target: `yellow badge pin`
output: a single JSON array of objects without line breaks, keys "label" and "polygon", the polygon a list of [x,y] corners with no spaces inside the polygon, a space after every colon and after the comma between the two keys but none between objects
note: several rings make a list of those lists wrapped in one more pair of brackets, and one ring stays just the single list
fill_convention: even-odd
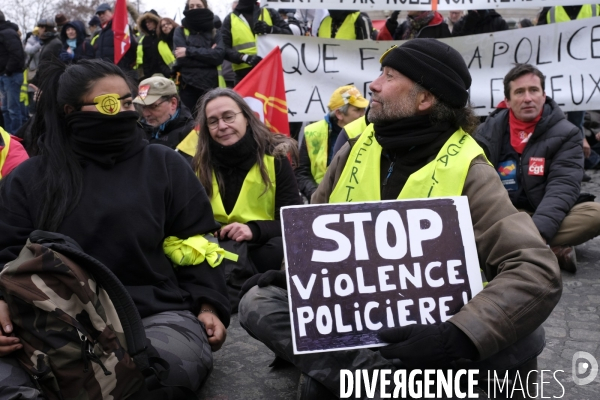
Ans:
[{"label": "yellow badge pin", "polygon": [[120,110],[121,104],[121,100],[119,94],[104,94],[94,98],[94,102],[95,106],[100,113],[107,115],[113,115],[117,114]]}]

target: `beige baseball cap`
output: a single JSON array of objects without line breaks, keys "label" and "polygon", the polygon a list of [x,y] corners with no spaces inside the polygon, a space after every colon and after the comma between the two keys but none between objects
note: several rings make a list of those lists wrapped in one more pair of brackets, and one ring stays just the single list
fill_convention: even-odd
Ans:
[{"label": "beige baseball cap", "polygon": [[139,90],[138,95],[132,102],[143,105],[150,105],[154,103],[163,96],[171,96],[177,94],[177,90],[175,84],[172,80],[159,76],[153,76],[140,82],[138,89]]}]

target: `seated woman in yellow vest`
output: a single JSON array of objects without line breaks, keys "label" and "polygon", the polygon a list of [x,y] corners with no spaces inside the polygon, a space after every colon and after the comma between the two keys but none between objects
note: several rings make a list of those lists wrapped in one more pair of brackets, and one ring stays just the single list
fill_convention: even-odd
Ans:
[{"label": "seated woman in yellow vest", "polygon": [[366,40],[370,39],[373,32],[373,28],[372,23],[367,14],[354,10],[329,10],[329,15],[322,20],[318,30],[318,37],[325,38],[332,38],[350,40]]},{"label": "seated woman in yellow vest", "polygon": [[185,17],[182,21],[182,26],[175,29],[174,38],[175,56],[177,60],[174,69],[181,73],[179,85],[179,94],[182,101],[195,116],[197,100],[208,91],[219,86],[219,77],[218,68],[223,62],[225,51],[220,31],[214,28],[214,14],[208,7],[206,0],[188,0],[183,13]]},{"label": "seated woman in yellow vest", "polygon": [[248,241],[249,256],[259,271],[282,268],[283,252],[279,209],[284,206],[302,204],[296,182],[287,154],[291,154],[293,159],[297,158],[296,141],[280,134],[273,134],[256,116],[240,95],[230,89],[216,89],[207,93],[201,100],[198,110],[199,133],[197,150],[192,163],[193,168],[209,196],[215,217],[223,226],[217,234],[220,240]]},{"label": "seated woman in yellow vest", "polygon": [[300,149],[298,169],[294,170],[300,191],[309,200],[321,181],[335,153],[333,149],[340,132],[356,120],[362,128],[355,129],[357,135],[363,132],[366,126],[360,124],[364,119],[365,108],[370,104],[353,84],[337,88],[332,95],[328,105],[329,113],[321,120],[306,126],[304,130],[304,138]]}]

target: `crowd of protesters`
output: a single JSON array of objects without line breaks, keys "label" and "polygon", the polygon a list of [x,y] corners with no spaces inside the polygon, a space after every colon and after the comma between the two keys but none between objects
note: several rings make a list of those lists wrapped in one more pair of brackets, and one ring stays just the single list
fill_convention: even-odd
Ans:
[{"label": "crowd of protesters", "polygon": [[[417,193],[412,175],[429,166],[438,151],[463,133],[474,150],[462,159],[466,178],[454,189],[470,198],[478,244],[485,243],[480,255],[489,285],[484,289],[504,319],[517,314],[524,322],[511,337],[477,320],[479,302],[433,332],[413,331],[415,337],[424,332],[447,347],[426,346],[432,360],[491,357],[504,348],[514,350],[539,348],[538,328],[560,298],[560,269],[575,273],[577,266],[574,247],[600,235],[600,206],[591,195],[580,192],[586,169],[600,167],[600,111],[564,113],[545,92],[545,78],[541,70],[527,64],[516,65],[504,78],[504,100],[483,122],[473,116],[467,101],[472,78],[460,54],[436,39],[509,30],[507,22],[494,10],[450,11],[446,19],[438,11],[409,11],[401,22],[399,10],[392,12],[378,32],[367,14],[356,10],[305,10],[261,8],[255,0],[239,0],[222,22],[205,0],[186,0],[181,24],[150,10],[139,15],[130,7],[135,26],[129,26],[130,47],[115,65],[113,6],[102,2],[88,22],[70,19],[67,11],[38,21],[34,30],[25,34],[0,11],[0,90],[2,105],[0,136],[0,266],[16,257],[33,229],[41,229],[72,236],[87,253],[109,265],[130,292],[153,342],[156,326],[165,325],[164,335],[180,335],[173,318],[192,334],[187,339],[202,357],[173,371],[182,379],[171,381],[197,392],[212,367],[212,355],[224,342],[231,313],[240,302],[241,323],[254,337],[306,373],[301,398],[328,398],[339,384],[335,375],[312,373],[330,363],[355,368],[390,367],[389,358],[406,358],[408,365],[418,351],[357,352],[351,365],[339,360],[349,355],[340,351],[335,357],[301,358],[290,353],[289,323],[286,278],[281,270],[284,256],[279,209],[285,206],[341,200],[337,184],[346,175],[357,146],[373,136],[380,147],[370,156],[378,177],[359,191],[365,201],[398,199],[407,188]],[[302,35],[349,40],[409,40],[382,56],[382,74],[373,78],[371,103],[353,85],[341,85],[330,97],[327,114],[320,121],[309,121],[291,137],[271,132],[232,88],[261,63],[256,36],[272,34]],[[246,257],[247,270],[234,295],[222,270],[205,264],[187,268],[170,268],[170,249],[181,251],[189,240],[213,234],[222,242],[233,242]],[[0,385],[22,388],[21,397],[35,399],[40,395],[10,355],[24,347],[12,335],[11,319],[0,292]],[[519,20],[518,28],[600,16],[597,5],[543,8],[536,21]],[[537,301],[518,271],[549,288]],[[512,286],[496,276],[522,281],[513,300],[502,297]],[[157,347],[161,356],[177,361],[187,356]],[[180,151],[177,146],[192,137],[192,151]],[[114,103],[108,111],[100,105],[106,98]],[[491,216],[489,203],[497,204],[500,211]],[[541,173],[531,167],[542,159]],[[386,332],[386,340],[394,342],[394,332]],[[522,255],[505,259],[510,250]],[[494,349],[481,344],[496,340]],[[517,312],[530,301],[527,313]],[[127,247],[127,257],[119,255]]]}]

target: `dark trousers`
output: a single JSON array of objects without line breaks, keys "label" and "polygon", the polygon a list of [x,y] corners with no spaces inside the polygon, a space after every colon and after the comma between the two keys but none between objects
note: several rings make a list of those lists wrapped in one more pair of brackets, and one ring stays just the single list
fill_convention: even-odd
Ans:
[{"label": "dark trousers", "polygon": [[260,273],[270,270],[277,270],[281,269],[283,259],[284,255],[282,238],[281,236],[272,238],[262,245],[256,245],[249,243],[248,252],[250,258]]},{"label": "dark trousers", "polygon": [[197,114],[196,107],[199,99],[208,91],[204,89],[200,89],[184,83],[183,82],[180,86],[179,94],[182,102],[192,113],[195,119]]}]

